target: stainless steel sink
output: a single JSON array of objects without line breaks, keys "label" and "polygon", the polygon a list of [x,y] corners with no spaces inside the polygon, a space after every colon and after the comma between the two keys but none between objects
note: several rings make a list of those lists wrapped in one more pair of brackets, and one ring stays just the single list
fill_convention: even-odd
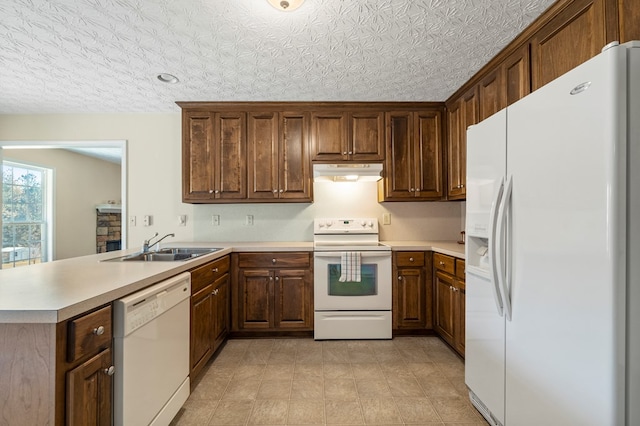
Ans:
[{"label": "stainless steel sink", "polygon": [[220,248],[166,248],[155,251],[137,253],[115,258],[104,260],[107,261],[141,261],[145,262],[156,261],[182,261],[194,258],[220,250]]}]

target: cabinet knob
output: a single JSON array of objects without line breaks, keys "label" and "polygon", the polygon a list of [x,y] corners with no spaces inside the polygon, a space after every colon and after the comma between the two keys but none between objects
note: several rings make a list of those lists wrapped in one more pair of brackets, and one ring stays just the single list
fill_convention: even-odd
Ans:
[{"label": "cabinet knob", "polygon": [[217,194],[221,191],[218,190],[213,191]]},{"label": "cabinet knob", "polygon": [[274,257],[272,260],[272,264],[275,264],[277,261]]},{"label": "cabinet knob", "polygon": [[113,365],[109,367],[104,369],[103,371],[106,375],[111,376],[115,373],[115,368]]},{"label": "cabinet knob", "polygon": [[217,273],[219,269],[220,268],[215,267],[214,269],[213,267],[211,271],[214,273]]},{"label": "cabinet knob", "polygon": [[209,192],[210,194],[214,192],[214,190],[210,189]]},{"label": "cabinet knob", "polygon": [[273,191],[272,191],[274,194],[278,192],[278,190],[277,189],[273,189]]},{"label": "cabinet knob", "polygon": [[104,334],[105,330],[104,326],[100,326],[98,327],[93,329],[93,334],[99,336]]},{"label": "cabinet knob", "polygon": [[410,188],[409,192],[415,192],[415,189],[414,188]]},{"label": "cabinet knob", "polygon": [[344,150],[343,155],[347,155],[347,152],[345,151]]},{"label": "cabinet knob", "polygon": [[351,155],[353,154],[353,151],[349,151],[348,154]]},{"label": "cabinet knob", "polygon": [[410,257],[409,260],[410,262],[414,262],[414,258],[412,257]]},{"label": "cabinet knob", "polygon": [[443,266],[446,264],[442,261],[439,261],[439,265]]},{"label": "cabinet knob", "polygon": [[220,290],[216,288],[216,289],[213,290],[212,294],[214,295],[218,295],[219,291]]},{"label": "cabinet knob", "polygon": [[280,189],[279,192],[282,193],[284,192],[283,189]]},{"label": "cabinet knob", "polygon": [[401,281],[402,280],[402,276],[398,276],[398,280]]},{"label": "cabinet knob", "polygon": [[279,281],[279,276],[276,276],[275,279],[277,281]]}]

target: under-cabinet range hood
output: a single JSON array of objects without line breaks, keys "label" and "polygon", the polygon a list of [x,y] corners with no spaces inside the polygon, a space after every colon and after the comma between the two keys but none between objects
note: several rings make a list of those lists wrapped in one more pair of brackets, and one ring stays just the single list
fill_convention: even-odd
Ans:
[{"label": "under-cabinet range hood", "polygon": [[96,210],[100,213],[121,213],[122,207],[120,204],[113,204],[109,203],[107,204],[99,204],[95,206]]},{"label": "under-cabinet range hood", "polygon": [[359,181],[377,181],[382,178],[381,174],[383,167],[381,163],[357,164],[343,163],[345,164],[313,164],[313,171],[314,181],[354,182]]}]

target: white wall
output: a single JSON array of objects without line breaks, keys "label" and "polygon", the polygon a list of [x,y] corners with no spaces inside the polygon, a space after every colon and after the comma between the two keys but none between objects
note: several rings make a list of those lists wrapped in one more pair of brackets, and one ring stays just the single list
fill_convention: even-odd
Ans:
[{"label": "white wall", "polygon": [[95,205],[105,203],[109,200],[121,200],[121,170],[119,165],[60,149],[12,149],[3,151],[3,160],[16,161],[54,169],[54,244],[54,260],[96,253],[96,214]]},{"label": "white wall", "polygon": [[[457,240],[461,229],[461,203],[455,202],[429,203],[377,203],[376,184],[351,184],[315,183],[315,202],[311,204],[271,204],[191,205],[181,203],[181,115],[175,114],[94,114],[60,115],[0,115],[0,141],[18,141],[51,140],[74,141],[128,140],[128,192],[127,196],[128,216],[137,216],[137,226],[128,228],[128,245],[135,248],[156,231],[161,234],[175,232],[175,241],[263,241],[312,240],[312,219],[316,216],[373,215],[381,221],[383,212],[391,212],[392,225],[381,226],[381,238],[388,240],[443,239]],[[249,227],[242,224],[246,214],[254,214],[255,226]],[[142,227],[142,215],[153,215],[153,226]],[[188,216],[187,227],[179,227],[177,218],[181,213]],[[221,225],[216,227],[211,225],[211,214],[221,215]],[[337,187],[328,185],[343,185],[338,193],[333,190]]]}]

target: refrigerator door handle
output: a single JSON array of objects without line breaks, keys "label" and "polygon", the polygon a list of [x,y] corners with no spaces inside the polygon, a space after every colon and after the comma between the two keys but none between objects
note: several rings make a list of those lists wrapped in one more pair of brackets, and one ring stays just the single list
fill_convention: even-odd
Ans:
[{"label": "refrigerator door handle", "polygon": [[498,278],[498,269],[496,261],[497,249],[496,251],[497,218],[498,211],[503,197],[504,189],[504,177],[501,181],[493,203],[491,208],[490,217],[491,224],[490,231],[490,236],[488,244],[489,246],[489,255],[491,267],[491,281],[495,304],[499,315],[502,316],[504,312],[503,303],[499,287]]},{"label": "refrigerator door handle", "polygon": [[510,321],[512,316],[512,309],[509,291],[506,276],[506,266],[508,261],[510,244],[505,244],[505,248],[502,243],[506,243],[505,236],[507,222],[506,219],[507,211],[511,203],[511,198],[513,182],[511,175],[506,186],[498,212],[496,239],[496,258],[498,283],[504,305],[505,318]]}]

